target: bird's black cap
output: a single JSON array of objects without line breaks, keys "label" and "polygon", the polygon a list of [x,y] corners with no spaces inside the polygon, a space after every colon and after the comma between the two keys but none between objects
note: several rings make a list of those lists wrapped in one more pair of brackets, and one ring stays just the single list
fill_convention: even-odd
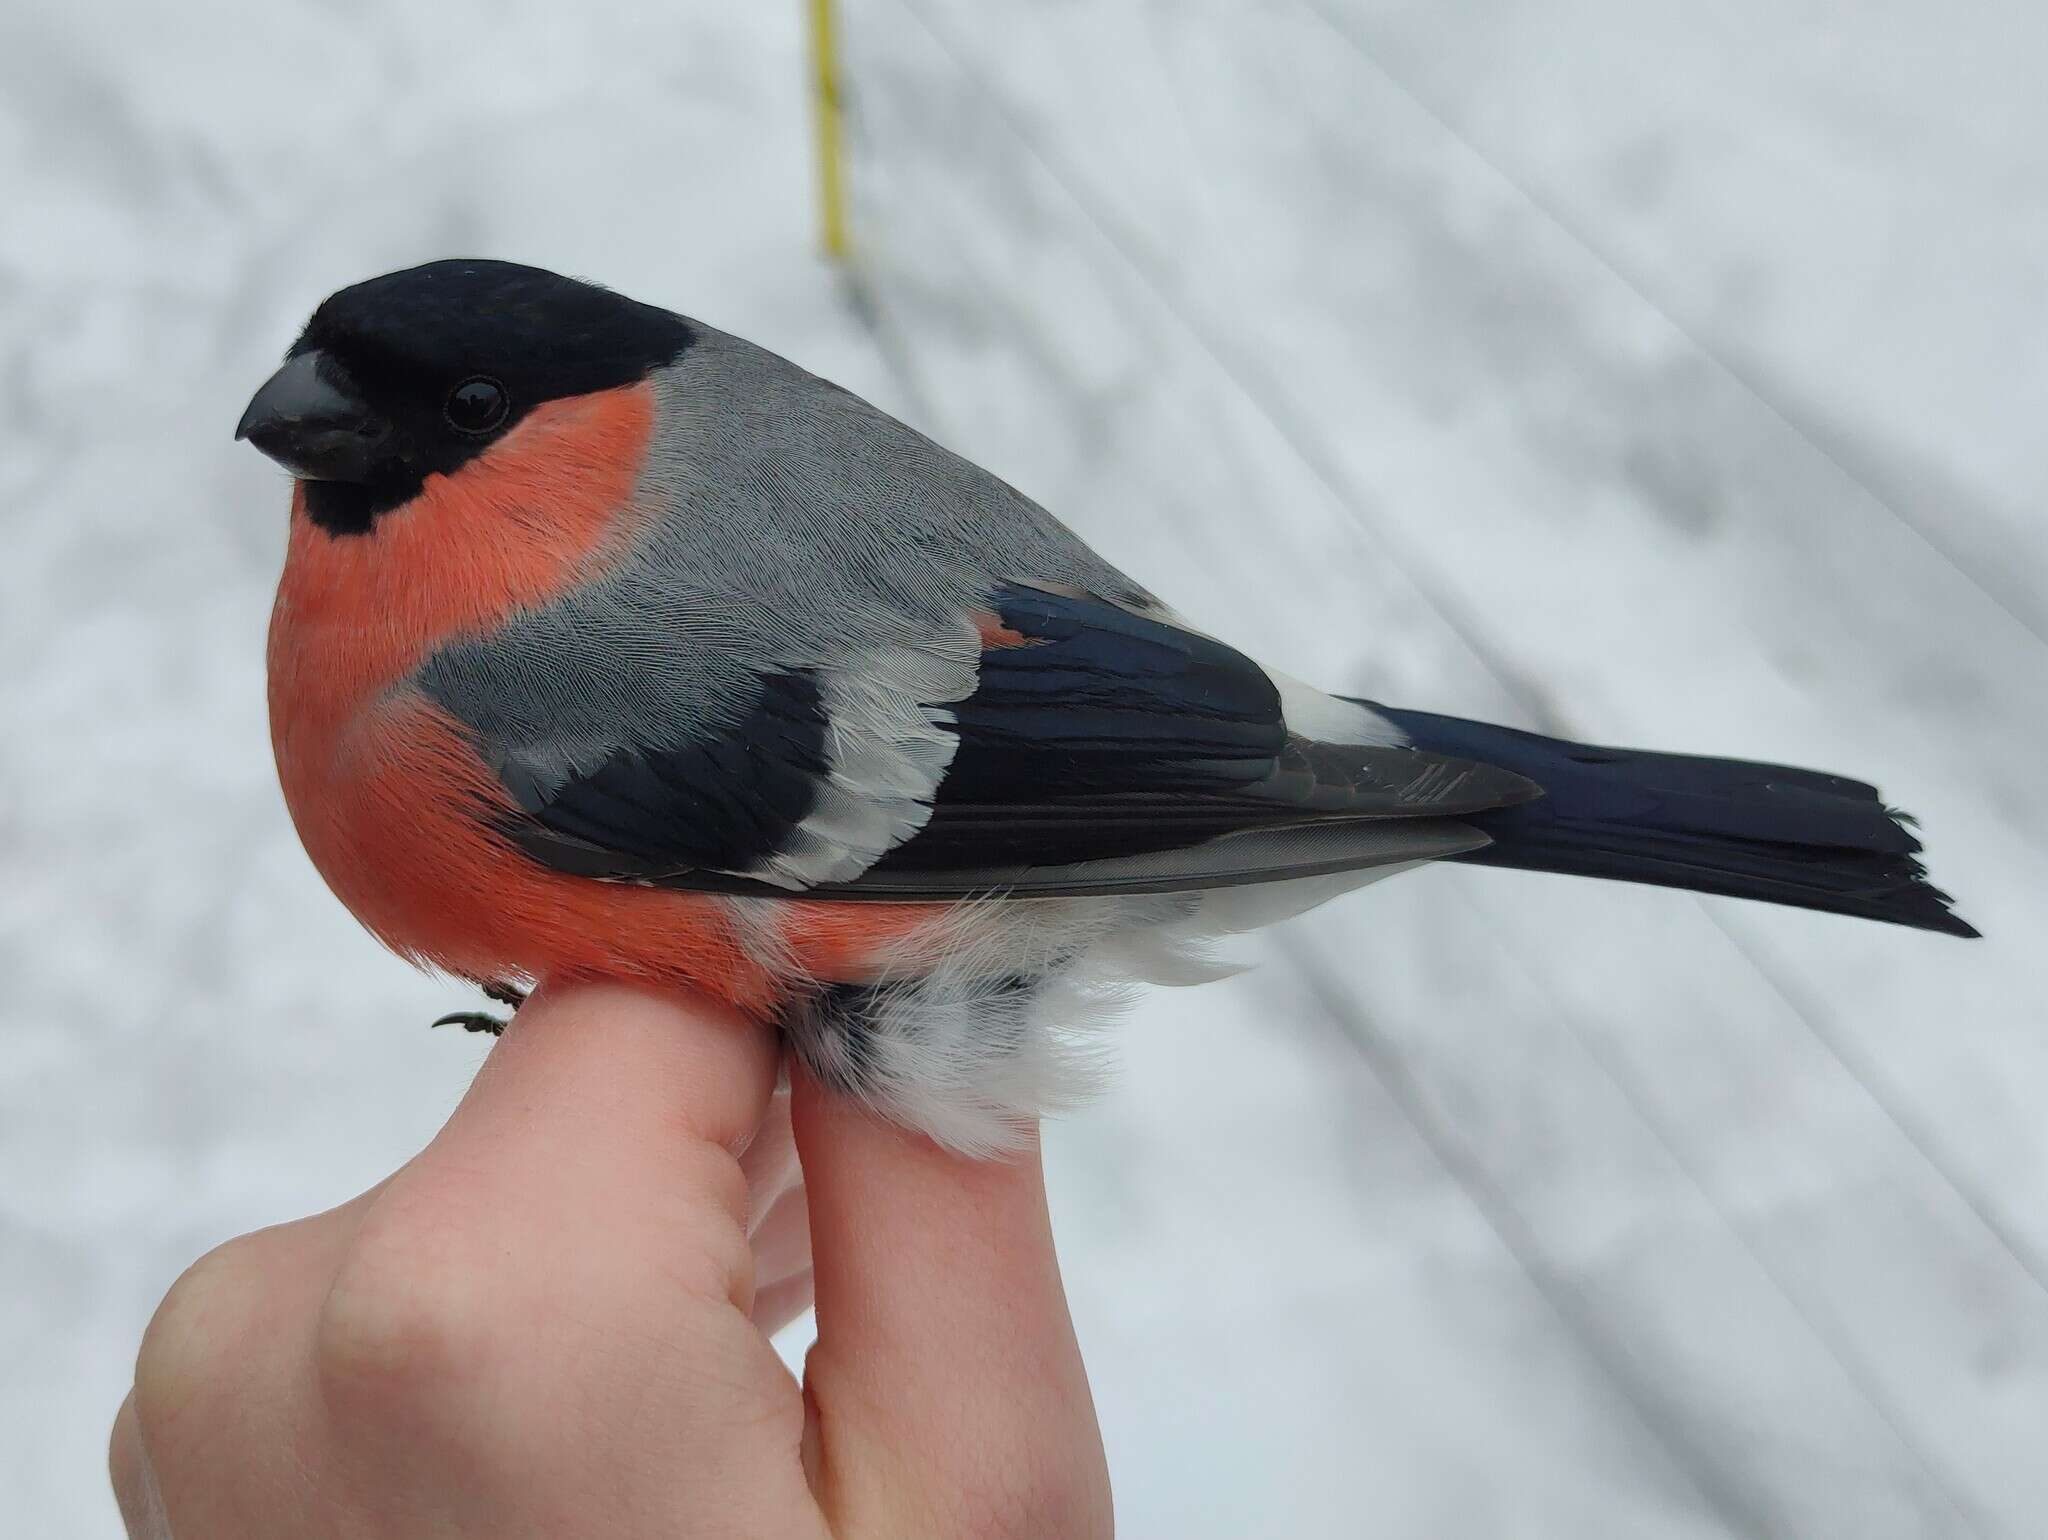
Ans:
[{"label": "bird's black cap", "polygon": [[236,432],[305,481],[308,513],[334,533],[366,533],[379,515],[415,496],[427,475],[456,471],[541,403],[629,384],[681,355],[696,335],[687,319],[586,282],[530,266],[482,258],[443,260],[373,278],[338,291],[319,306],[287,354],[286,364],[254,397]]}]

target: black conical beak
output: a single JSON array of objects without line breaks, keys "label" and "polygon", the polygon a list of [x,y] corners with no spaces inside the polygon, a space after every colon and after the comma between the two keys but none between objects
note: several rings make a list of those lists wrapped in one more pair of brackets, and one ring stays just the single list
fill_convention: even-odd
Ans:
[{"label": "black conical beak", "polygon": [[362,399],[342,369],[318,349],[291,357],[256,393],[237,426],[235,438],[247,441],[296,476],[308,481],[374,482],[391,463],[393,426]]}]

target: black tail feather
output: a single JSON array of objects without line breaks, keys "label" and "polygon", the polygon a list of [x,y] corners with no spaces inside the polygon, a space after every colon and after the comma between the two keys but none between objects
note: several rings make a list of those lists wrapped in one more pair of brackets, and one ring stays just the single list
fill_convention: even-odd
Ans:
[{"label": "black tail feather", "polygon": [[1950,909],[1950,897],[1927,882],[1909,817],[1886,808],[1874,787],[1843,777],[1771,764],[1588,746],[1489,724],[1366,703],[1409,735],[1416,747],[1507,768],[1542,785],[1547,795],[1536,801],[1463,818],[1493,837],[1491,846],[1452,858],[1479,864],[1617,879],[1779,903],[1967,937],[1980,934]]}]

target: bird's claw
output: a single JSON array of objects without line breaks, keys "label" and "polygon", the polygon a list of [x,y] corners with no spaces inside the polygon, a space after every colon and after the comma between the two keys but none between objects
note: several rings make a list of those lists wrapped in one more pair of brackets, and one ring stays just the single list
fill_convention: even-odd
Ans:
[{"label": "bird's claw", "polygon": [[[444,1015],[433,1022],[431,1027],[458,1026],[469,1032],[500,1036],[508,1024],[508,1020],[480,1011],[463,1011]],[[492,982],[480,985],[482,992],[490,999],[511,1008],[515,1013],[528,997],[528,991],[512,984]]]},{"label": "bird's claw", "polygon": [[466,1032],[485,1033],[494,1036],[501,1035],[508,1023],[506,1020],[481,1011],[466,1011],[447,1014],[437,1019],[430,1025],[434,1028],[449,1026],[461,1026]]}]

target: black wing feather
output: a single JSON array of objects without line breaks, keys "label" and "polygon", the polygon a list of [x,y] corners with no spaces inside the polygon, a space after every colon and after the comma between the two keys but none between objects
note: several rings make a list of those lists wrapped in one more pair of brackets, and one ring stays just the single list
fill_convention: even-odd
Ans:
[{"label": "black wing feather", "polygon": [[[1449,819],[1539,795],[1530,781],[1486,766],[1412,750],[1311,744],[1289,734],[1276,685],[1253,661],[1218,641],[1087,595],[1013,583],[989,601],[1006,643],[983,651],[974,694],[948,706],[959,741],[924,828],[874,862],[862,879],[815,890],[853,897],[939,896],[996,886],[1058,892],[1147,891],[1356,866],[1472,848],[1484,839]],[[501,752],[496,761],[521,810],[505,830],[534,859],[575,874],[724,891],[786,892],[743,876],[785,846],[814,805],[829,764],[830,724],[817,681],[807,670],[763,675],[758,699],[741,722],[710,740],[663,748],[622,741],[599,766],[575,774],[535,774]],[[1318,844],[1317,825],[1334,831],[1394,816],[1413,827],[1404,839],[1349,837]],[[1146,859],[1185,850],[1183,862]]]},{"label": "black wing feather", "polygon": [[825,752],[828,725],[816,681],[807,670],[763,675],[758,698],[736,726],[715,737],[663,749],[622,746],[592,771],[552,784],[512,763],[498,772],[522,810],[504,831],[535,859],[577,875],[643,879],[664,878],[689,871],[743,871],[785,842],[814,806],[820,779],[830,767]]}]

